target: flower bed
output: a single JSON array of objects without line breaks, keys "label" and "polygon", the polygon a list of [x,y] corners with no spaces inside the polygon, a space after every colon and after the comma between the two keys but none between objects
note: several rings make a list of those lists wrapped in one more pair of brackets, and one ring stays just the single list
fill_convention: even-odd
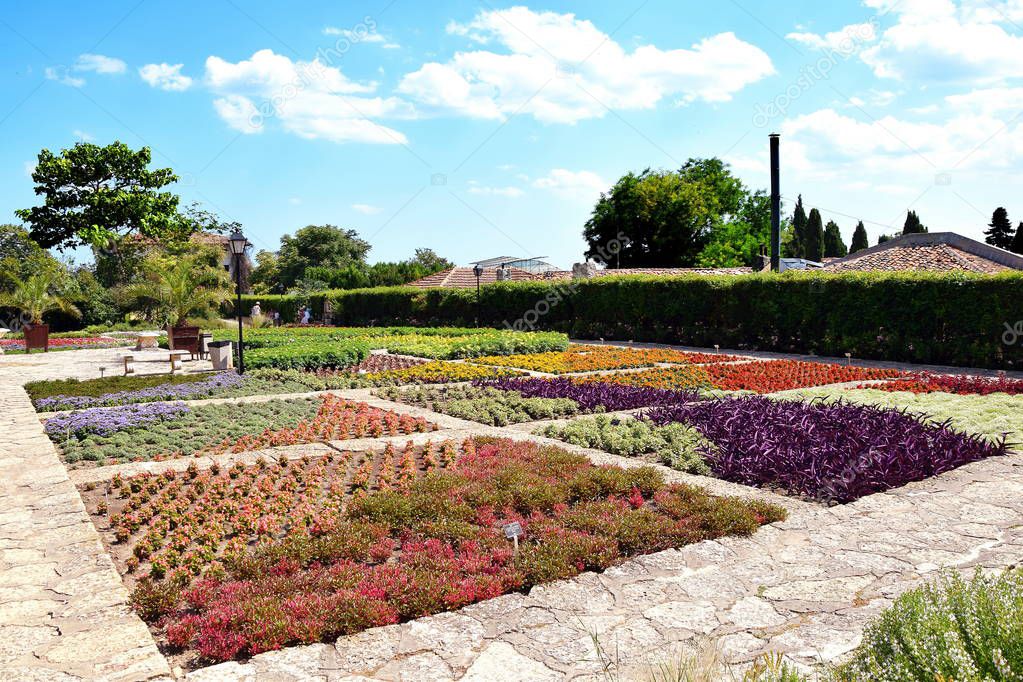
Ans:
[{"label": "flower bed", "polygon": [[869,388],[893,392],[906,391],[916,393],[926,393],[939,392],[963,395],[970,394],[988,395],[996,393],[1002,393],[1010,395],[1023,395],[1023,379],[1008,378],[1004,376],[992,377],[985,377],[966,375],[954,375],[919,372],[891,381],[877,384],[857,386],[860,388]]},{"label": "flower bed", "polygon": [[[82,491],[119,567],[135,585],[131,600],[138,613],[155,626],[169,646],[193,651],[201,661],[227,660],[293,644],[325,641],[368,628],[456,608],[508,592],[612,566],[627,557],[727,535],[749,535],[762,524],[785,518],[783,509],[755,501],[711,497],[698,488],[668,484],[651,468],[594,467],[586,458],[536,444],[481,440],[467,440],[459,453],[449,446],[379,459],[352,455],[350,460],[313,460],[281,466],[270,464],[112,481],[109,488]],[[370,493],[346,483],[360,469],[389,472],[397,480],[404,459],[417,463],[403,485]],[[518,553],[514,553],[501,527],[512,521],[522,524]],[[372,473],[366,488],[374,488],[381,474]]]},{"label": "flower bed", "polygon": [[683,423],[697,428],[717,449],[707,457],[714,475],[733,482],[781,489],[791,494],[841,503],[933,476],[970,462],[1006,453],[1004,440],[993,443],[984,438],[955,431],[950,426],[929,424],[926,419],[900,411],[843,403],[778,401],[756,395],[703,401],[653,409],[645,415],[656,424]]},{"label": "flower bed", "polygon": [[361,377],[372,385],[381,386],[399,384],[432,384],[474,381],[519,376],[520,372],[509,369],[493,367],[482,367],[470,364],[441,361],[433,361],[402,369],[366,373]]},{"label": "flower bed", "polygon": [[427,387],[407,389],[391,388],[380,389],[377,394],[387,399],[423,407],[452,416],[494,426],[504,426],[508,424],[571,416],[579,413],[579,406],[575,401],[565,398],[524,397],[514,391],[504,391],[484,386],[453,386],[449,387]]},{"label": "flower bed", "polygon": [[521,378],[475,383],[479,386],[514,392],[526,398],[567,398],[573,400],[584,412],[603,411],[617,411],[687,402],[699,399],[699,395],[693,390],[682,391],[621,385],[610,383],[564,378]]},{"label": "flower bed", "polygon": [[835,401],[839,400],[909,411],[920,415],[937,424],[948,423],[958,430],[985,437],[993,442],[1005,437],[1011,449],[1018,450],[1023,442],[1023,395],[994,394],[990,395],[961,395],[945,393],[927,393],[895,392],[879,390],[876,385],[869,389],[804,389],[778,394],[774,397],[786,399]]},{"label": "flower bed", "polygon": [[712,388],[731,391],[751,391],[759,393],[769,393],[803,387],[858,381],[893,378],[903,374],[897,370],[789,360],[774,360],[743,363],[707,365],[699,367],[657,368],[638,372],[591,377],[587,380],[615,382],[627,385],[674,389],[697,388]]},{"label": "flower bed", "polygon": [[93,434],[100,436],[108,436],[118,432],[153,425],[158,422],[176,419],[191,412],[183,402],[176,403],[164,403],[131,405],[118,409],[109,409],[91,408],[51,418],[45,423],[45,432],[52,437],[67,440],[73,437],[81,440]]},{"label": "flower bed", "polygon": [[[51,335],[48,343],[50,350],[71,350],[87,348],[106,348],[130,345],[133,341],[108,337],[56,337]],[[25,351],[24,338],[12,338],[0,339],[0,348],[8,352]]]},{"label": "flower bed", "polygon": [[646,367],[663,363],[688,364],[729,362],[740,358],[727,355],[683,352],[669,349],[637,349],[613,346],[573,345],[567,351],[561,352],[482,357],[475,359],[477,363],[516,368],[555,374]]},{"label": "flower bed", "polygon": [[614,418],[607,415],[598,415],[590,418],[577,419],[562,425],[548,425],[535,430],[536,434],[552,438],[583,447],[600,449],[617,455],[631,457],[649,457],[677,470],[695,474],[710,474],[710,469],[705,458],[706,454],[713,450],[713,445],[692,427],[677,423],[658,426],[644,419],[628,418]]},{"label": "flower bed", "polygon": [[[318,398],[247,403],[207,405],[179,411],[162,420],[150,420],[144,424],[131,422],[136,411],[161,413],[168,405],[158,404],[87,410],[103,423],[125,424],[120,428],[100,433],[95,430],[76,430],[57,427],[51,431],[48,421],[47,432],[59,447],[65,461],[72,463],[87,461],[103,464],[189,456],[212,455],[328,440],[405,434],[433,430],[437,427],[425,420],[378,409],[328,394]],[[74,413],[58,420],[77,420],[82,413]]]},{"label": "flower bed", "polygon": [[[224,393],[243,384],[243,378],[234,372],[224,372],[211,375],[113,377],[80,382],[71,380],[39,382],[25,386],[38,411],[56,411],[94,407],[186,399],[201,399]],[[132,389],[98,392],[102,387],[138,386]],[[68,393],[54,393],[54,390]]]},{"label": "flower bed", "polygon": [[345,371],[356,373],[374,373],[407,369],[430,361],[426,359],[408,356],[373,353],[360,363],[349,368]]},{"label": "flower bed", "polygon": [[[346,364],[316,364],[320,355],[334,349],[361,347],[368,349],[384,349],[392,353],[435,359],[457,359],[482,356],[561,351],[568,347],[568,338],[564,334],[549,332],[520,332],[482,328],[478,329],[446,328],[413,328],[409,327],[379,328],[302,327],[298,328],[269,328],[252,330],[246,334],[246,348],[251,350],[257,360],[262,366],[314,368],[318,366],[331,367],[347,367],[358,364],[365,356]],[[219,340],[232,340],[231,331],[214,331],[214,337]]]}]

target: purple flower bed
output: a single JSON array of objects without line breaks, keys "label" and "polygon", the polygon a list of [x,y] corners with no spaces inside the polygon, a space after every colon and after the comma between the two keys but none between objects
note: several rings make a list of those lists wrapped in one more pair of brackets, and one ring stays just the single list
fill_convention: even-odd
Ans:
[{"label": "purple flower bed", "polygon": [[136,403],[182,399],[190,399],[200,396],[212,395],[218,391],[239,387],[243,382],[243,377],[233,372],[222,372],[200,381],[176,384],[171,383],[130,391],[121,391],[95,396],[79,396],[59,395],[38,399],[34,405],[40,411],[57,411]]},{"label": "purple flower bed", "polygon": [[568,398],[577,402],[582,410],[591,411],[600,408],[610,411],[626,410],[647,407],[667,406],[694,402],[702,399],[696,391],[681,391],[631,386],[608,383],[577,383],[568,378],[505,378],[497,380],[476,380],[474,385],[519,392],[523,397],[558,398]]},{"label": "purple flower bed", "polygon": [[929,477],[987,457],[1006,454],[1005,441],[993,443],[981,437],[961,433],[944,424],[926,424],[918,417],[896,410],[842,403],[775,401],[758,395],[690,403],[652,409],[645,415],[658,424],[681,422],[693,426],[717,446],[718,451],[706,456],[715,477],[744,484],[785,489],[790,493],[827,501],[843,503]]},{"label": "purple flower bed", "polygon": [[125,406],[119,409],[107,408],[93,408],[54,417],[45,423],[45,432],[49,435],[69,435],[80,436],[92,433],[106,436],[122,430],[137,427],[145,424],[177,418],[191,411],[184,403],[177,403],[156,403]]}]

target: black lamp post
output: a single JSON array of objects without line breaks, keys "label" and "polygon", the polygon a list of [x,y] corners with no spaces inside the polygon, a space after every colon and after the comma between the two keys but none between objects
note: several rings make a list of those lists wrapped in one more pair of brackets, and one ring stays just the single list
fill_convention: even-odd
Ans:
[{"label": "black lamp post", "polygon": [[476,264],[473,269],[476,280],[477,288],[477,296],[476,305],[477,309],[476,320],[476,326],[479,327],[479,321],[481,309],[481,297],[480,282],[483,272],[483,268],[478,264]]},{"label": "black lamp post", "polygon": [[244,374],[243,343],[243,319],[241,279],[242,259],[249,244],[247,240],[240,230],[236,230],[229,238],[228,242],[234,259],[237,301],[238,333],[238,356],[239,360],[238,369],[238,374]]}]

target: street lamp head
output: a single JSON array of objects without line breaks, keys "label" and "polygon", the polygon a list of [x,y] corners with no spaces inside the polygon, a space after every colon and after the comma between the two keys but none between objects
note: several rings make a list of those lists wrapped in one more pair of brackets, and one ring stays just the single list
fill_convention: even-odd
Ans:
[{"label": "street lamp head", "polygon": [[240,230],[236,230],[229,238],[228,241],[230,248],[231,254],[238,256],[242,255],[249,244],[246,238]]},{"label": "street lamp head", "polygon": [[474,266],[473,271],[474,274],[477,279],[481,278],[481,277],[483,273],[483,268],[479,265],[478,264]]}]

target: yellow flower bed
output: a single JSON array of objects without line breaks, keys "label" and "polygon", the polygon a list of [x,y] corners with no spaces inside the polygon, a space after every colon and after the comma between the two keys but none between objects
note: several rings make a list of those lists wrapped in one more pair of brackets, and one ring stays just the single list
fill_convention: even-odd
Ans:
[{"label": "yellow flower bed", "polygon": [[672,364],[692,364],[718,362],[727,362],[737,359],[732,355],[695,353],[666,349],[637,349],[612,346],[572,345],[567,351],[501,356],[489,356],[476,359],[472,362],[490,365],[517,368],[555,374],[648,367],[663,363]]},{"label": "yellow flower bed", "polygon": [[479,379],[493,379],[512,376],[519,376],[523,373],[509,369],[477,366],[468,364],[442,361],[434,361],[406,368],[365,374],[361,377],[379,385],[397,384],[442,383],[471,381]]}]

